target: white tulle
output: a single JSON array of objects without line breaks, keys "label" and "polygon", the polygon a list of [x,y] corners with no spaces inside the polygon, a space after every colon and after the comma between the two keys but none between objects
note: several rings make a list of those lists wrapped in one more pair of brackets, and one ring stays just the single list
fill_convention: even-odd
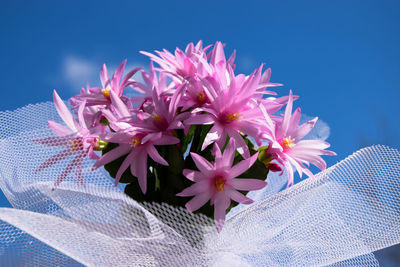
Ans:
[{"label": "white tulle", "polygon": [[269,185],[262,191],[252,193],[251,198],[258,200],[250,206],[238,206],[229,213],[223,231],[218,234],[211,220],[203,216],[189,213],[183,209],[159,204],[140,205],[113,186],[112,181],[104,170],[91,171],[92,160],[83,161],[83,171],[86,187],[75,184],[73,172],[55,191],[51,190],[55,180],[71,159],[67,159],[37,173],[33,172],[40,164],[52,155],[61,151],[61,147],[49,147],[33,143],[32,140],[53,136],[46,126],[48,120],[60,121],[51,103],[30,106],[11,112],[0,112],[0,186],[14,208],[0,208],[0,265],[19,266],[236,266],[379,266],[371,252],[400,243],[400,151],[383,146],[374,146],[360,150],[327,170],[316,175],[315,180],[308,179],[284,191],[279,191],[285,184],[285,176],[272,175],[268,177]]}]

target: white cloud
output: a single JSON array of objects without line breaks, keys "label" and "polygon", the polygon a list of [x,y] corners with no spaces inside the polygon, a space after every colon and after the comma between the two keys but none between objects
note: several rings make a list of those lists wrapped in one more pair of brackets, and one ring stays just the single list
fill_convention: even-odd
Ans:
[{"label": "white cloud", "polygon": [[[63,61],[62,72],[63,79],[68,83],[73,91],[78,91],[88,83],[92,86],[100,86],[100,80],[99,75],[102,64],[99,64],[98,62],[75,56],[70,55],[65,57]],[[133,69],[144,65],[137,62],[128,62],[126,69],[125,74]],[[106,63],[109,75],[112,76],[112,75],[120,63],[115,64],[112,63],[108,64]],[[140,71],[133,78],[141,83],[143,81],[141,76]]]},{"label": "white cloud", "polygon": [[98,80],[99,82],[99,77],[98,77],[101,66],[97,66],[94,62],[86,59],[74,56],[67,56],[63,62],[63,77],[70,85],[73,89],[78,91],[80,88],[85,87],[87,83],[94,85]]}]

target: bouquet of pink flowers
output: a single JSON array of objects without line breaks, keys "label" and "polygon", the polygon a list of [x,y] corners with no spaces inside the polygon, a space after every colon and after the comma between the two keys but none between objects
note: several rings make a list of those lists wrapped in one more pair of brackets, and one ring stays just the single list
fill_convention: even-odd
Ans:
[{"label": "bouquet of pink flowers", "polygon": [[141,51],[152,60],[148,71],[141,70],[141,79],[134,78],[140,67],[125,74],[126,59],[116,70],[110,79],[106,65],[101,68],[100,75],[101,86],[82,88],[80,93],[70,99],[71,111],[54,90],[54,105],[66,126],[50,120],[47,124],[56,136],[33,141],[48,146],[64,146],[63,150],[36,167],[38,172],[72,156],[72,160],[60,174],[54,185],[54,189],[74,170],[76,181],[84,186],[81,164],[85,157],[96,160],[93,169],[103,166],[115,180],[115,185],[126,182],[125,193],[138,202],[156,202],[185,207],[192,212],[198,212],[214,219],[218,231],[222,230],[226,213],[239,203],[248,205],[254,201],[245,195],[250,191],[264,188],[267,184],[266,179],[269,171],[282,173],[285,169],[288,175],[287,186],[293,185],[294,171],[314,178],[308,166],[312,164],[322,170],[326,170],[326,164],[320,155],[336,155],[327,149],[329,144],[321,140],[303,140],[314,126],[318,117],[299,125],[301,114],[300,108],[293,110],[293,103],[298,97],[289,92],[288,96],[277,97],[277,93],[268,89],[281,85],[270,82],[271,70],[263,71],[263,64],[248,75],[235,73],[235,52],[226,60],[222,42],[204,47],[201,41],[196,44],[190,43],[184,51],[177,48],[174,54],[167,51],[156,51],[156,55]]}]

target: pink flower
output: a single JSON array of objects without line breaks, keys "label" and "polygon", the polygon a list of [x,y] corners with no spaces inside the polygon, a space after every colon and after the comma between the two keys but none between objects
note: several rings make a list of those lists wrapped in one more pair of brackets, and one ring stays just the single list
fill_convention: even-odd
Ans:
[{"label": "pink flower", "polygon": [[173,94],[174,90],[171,86],[167,86],[167,78],[166,74],[161,71],[158,76],[151,61],[149,69],[149,72],[142,71],[142,77],[145,84],[135,81],[133,81],[130,85],[131,88],[138,93],[142,95],[136,96],[130,98],[131,101],[142,106],[145,101],[151,101],[153,94],[153,90],[157,90],[156,91],[158,95],[167,95],[169,96]]},{"label": "pink flower", "polygon": [[73,160],[69,163],[65,169],[57,179],[54,185],[54,188],[62,182],[71,171],[75,169],[75,176],[76,180],[83,184],[82,171],[82,162],[85,157],[88,156],[93,159],[97,159],[99,158],[93,151],[99,147],[99,141],[97,133],[90,131],[87,126],[83,110],[84,110],[85,102],[80,106],[78,112],[78,120],[74,118],[70,111],[58,95],[54,89],[53,97],[56,109],[59,115],[66,124],[68,128],[54,121],[49,121],[47,126],[59,137],[51,137],[34,141],[34,142],[50,146],[65,146],[64,150],[48,159],[37,168],[35,172],[38,172],[55,164],[60,161],[72,156],[74,156]]},{"label": "pink flower", "polygon": [[[109,121],[112,128],[115,132],[107,134],[104,138],[106,141],[118,144],[119,146],[106,153],[94,164],[93,169],[97,168],[115,160],[122,156],[127,155],[120,167],[115,178],[115,185],[117,185],[122,175],[129,166],[132,175],[138,178],[139,186],[145,195],[147,188],[147,172],[148,168],[147,161],[148,155],[156,162],[168,166],[168,163],[160,156],[154,145],[169,145],[179,143],[179,139],[168,134],[171,120],[174,122],[174,118],[168,116],[168,110],[162,110],[167,118],[163,117],[157,118],[151,124],[147,124],[139,119],[135,118],[131,119],[132,115],[124,102],[112,91],[110,95],[112,102],[114,113],[109,110],[103,112]],[[160,105],[160,108],[169,108],[165,106]],[[165,119],[165,125],[163,121],[159,121],[159,119]]]},{"label": "pink flower", "polygon": [[177,195],[183,197],[194,196],[190,201],[186,203],[186,208],[191,212],[200,208],[210,200],[210,204],[214,206],[214,218],[218,232],[222,229],[225,219],[226,210],[230,205],[231,199],[239,203],[246,204],[254,202],[236,190],[243,190],[247,191],[260,189],[266,186],[267,182],[256,179],[242,179],[236,178],[252,166],[257,159],[258,153],[249,158],[242,161],[232,167],[236,149],[234,142],[230,140],[222,156],[219,146],[215,144],[215,162],[211,163],[196,153],[190,153],[199,171],[184,169],[183,173],[187,178],[195,183],[191,186],[185,189]]},{"label": "pink flower", "polygon": [[138,178],[139,185],[144,195],[147,189],[147,172],[148,168],[147,161],[148,155],[156,162],[163,165],[168,166],[168,164],[159,154],[154,146],[155,145],[168,145],[175,144],[179,142],[178,138],[160,133],[156,134],[151,134],[144,132],[132,130],[132,131],[112,133],[108,136],[107,141],[119,144],[119,146],[106,153],[94,164],[93,169],[95,169],[111,162],[122,156],[127,155],[120,167],[115,178],[115,185],[117,185],[122,175],[129,166],[132,175]]},{"label": "pink flower", "polygon": [[192,42],[187,46],[185,52],[176,47],[175,54],[172,54],[168,51],[164,49],[163,52],[159,51],[155,51],[158,56],[152,54],[144,51],[139,52],[150,57],[152,61],[156,62],[161,66],[162,70],[172,76],[173,79],[180,81],[186,79],[190,77],[195,77],[199,73],[201,73],[201,67],[199,70],[200,59],[206,60],[206,56],[205,52],[210,46],[203,48],[202,45],[202,41],[200,41],[194,46]]},{"label": "pink flower", "polygon": [[274,123],[271,119],[263,106],[259,106],[262,110],[268,126],[267,129],[273,128],[273,132],[265,132],[264,137],[270,141],[269,145],[265,153],[271,157],[271,159],[275,159],[286,168],[288,175],[288,186],[293,185],[293,165],[301,177],[303,172],[310,177],[314,176],[308,168],[310,163],[322,170],[326,170],[326,163],[319,155],[336,155],[336,153],[332,151],[324,150],[330,146],[329,143],[321,140],[300,140],[309,133],[314,126],[318,118],[317,117],[299,126],[299,123],[301,115],[301,111],[298,107],[292,115],[293,99],[292,91],[290,91],[288,102],[284,114],[283,119]]},{"label": "pink flower", "polygon": [[260,120],[264,117],[257,107],[256,92],[259,87],[259,82],[261,78],[262,66],[248,77],[241,75],[235,76],[230,68],[228,79],[224,78],[220,80],[208,79],[209,82],[205,86],[207,94],[211,102],[209,106],[198,108],[193,111],[195,114],[184,122],[186,125],[199,124],[212,124],[213,126],[208,133],[202,145],[202,150],[211,144],[215,142],[222,148],[226,140],[227,136],[234,140],[240,154],[246,158],[250,156],[248,147],[240,133],[251,136],[261,143],[259,137],[261,124]]},{"label": "pink flower", "polygon": [[125,88],[135,82],[129,79],[141,68],[137,68],[131,71],[124,77],[122,77],[125,70],[125,67],[127,60],[124,60],[119,66],[110,80],[108,72],[106,65],[104,64],[100,72],[100,77],[102,88],[88,87],[86,92],[82,87],[81,93],[71,98],[71,103],[75,109],[79,104],[86,100],[86,106],[95,106],[99,105],[103,106],[108,106],[111,104],[110,97],[110,91],[114,91],[120,98],[127,100],[123,95],[123,92]]}]

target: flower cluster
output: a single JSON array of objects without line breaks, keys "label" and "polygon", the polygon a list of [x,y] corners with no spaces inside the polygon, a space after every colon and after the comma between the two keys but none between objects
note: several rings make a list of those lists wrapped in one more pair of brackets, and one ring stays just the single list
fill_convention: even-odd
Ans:
[{"label": "flower cluster", "polygon": [[[77,180],[84,184],[81,173],[81,163],[86,156],[95,160],[93,168],[104,166],[115,180],[116,186],[120,182],[128,183],[126,193],[138,201],[164,201],[176,205],[185,205],[189,211],[200,211],[214,218],[218,231],[222,229],[226,212],[237,203],[248,204],[253,201],[244,195],[249,191],[261,189],[267,185],[266,180],[268,171],[278,171],[282,173],[285,168],[288,174],[288,185],[293,184],[293,174],[296,169],[300,175],[313,176],[308,167],[310,163],[324,171],[326,165],[320,155],[336,155],[327,149],[329,144],[320,140],[302,140],[315,125],[317,118],[300,125],[301,112],[299,107],[292,114],[293,102],[297,97],[290,91],[289,96],[277,97],[277,93],[269,89],[281,85],[270,81],[271,71],[260,66],[249,75],[235,73],[235,51],[227,60],[222,42],[204,47],[201,41],[195,45],[190,43],[184,51],[177,48],[173,54],[165,50],[154,53],[140,52],[151,59],[149,71],[141,70],[141,80],[132,78],[141,68],[134,69],[124,76],[126,61],[122,62],[110,79],[106,65],[101,68],[100,75],[101,87],[88,87],[70,99],[71,112],[54,90],[54,102],[57,110],[67,127],[52,121],[47,124],[57,136],[34,141],[46,145],[61,144],[66,148],[38,167],[39,171],[69,157],[75,156],[55,182],[55,187],[64,180],[70,171],[75,170]],[[204,207],[208,202],[214,208],[212,213]],[[286,105],[283,116],[277,116],[277,112]]]}]

